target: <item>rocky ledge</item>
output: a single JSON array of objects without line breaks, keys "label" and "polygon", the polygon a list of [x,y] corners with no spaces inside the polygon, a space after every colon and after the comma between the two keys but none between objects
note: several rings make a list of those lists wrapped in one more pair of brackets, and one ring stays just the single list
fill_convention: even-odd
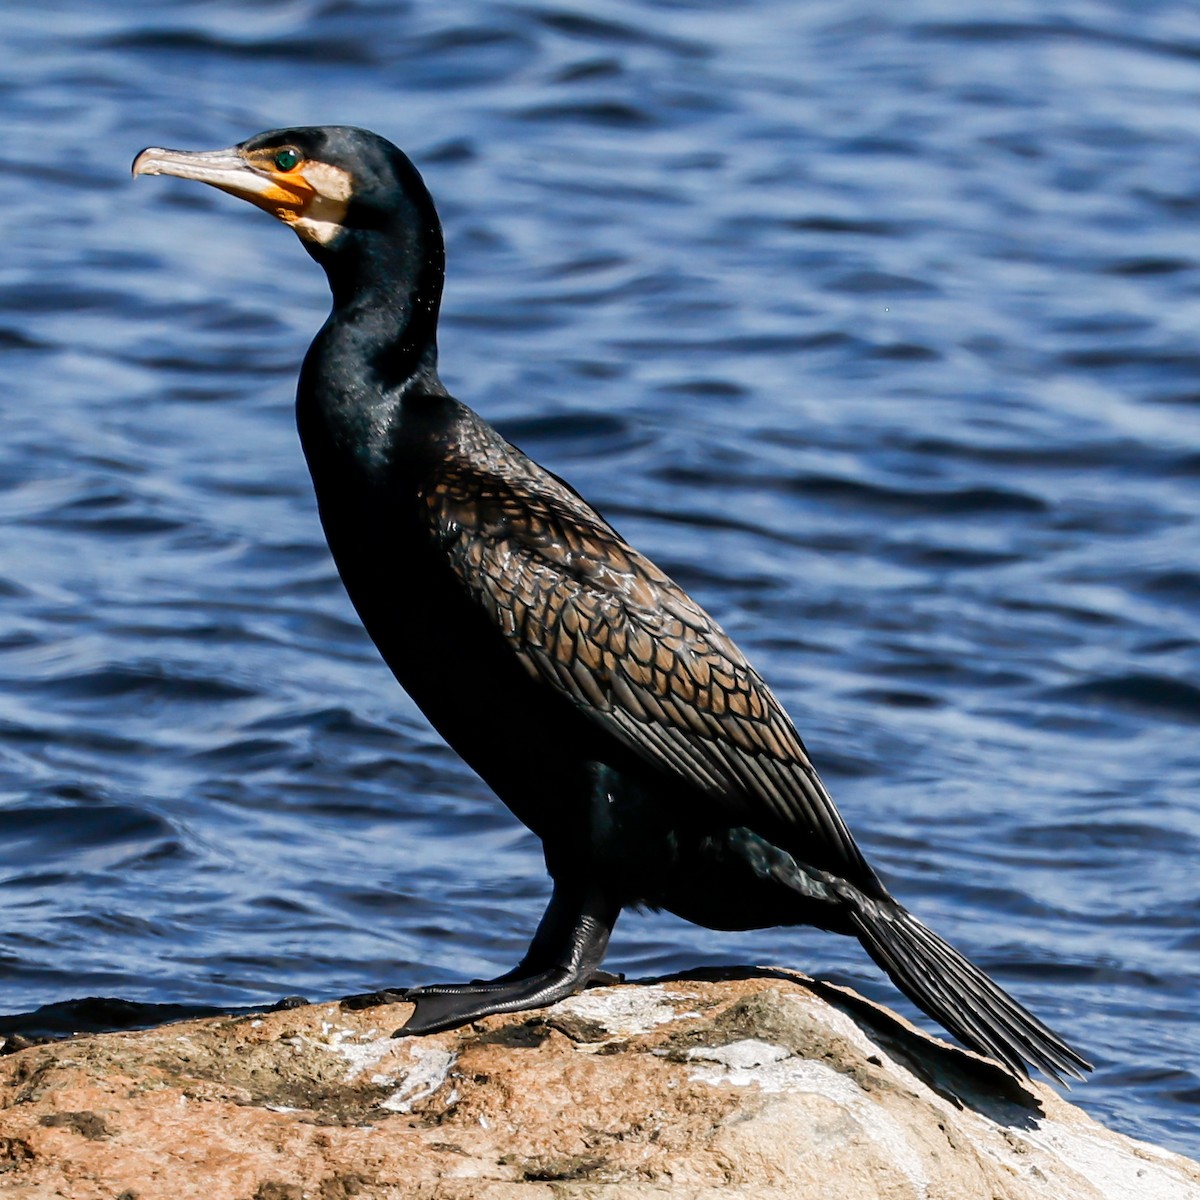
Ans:
[{"label": "rocky ledge", "polygon": [[541,1012],[489,1018],[467,1029],[414,1039],[390,1038],[406,1006],[349,1011],[331,1003],[251,1016],[188,1021],[141,1032],[84,1036],[28,1047],[0,1058],[0,1193],[8,1200],[325,1200],[646,1200],[675,1197],[697,1200],[1033,1200],[1200,1200],[1200,1165],[1108,1131],[1044,1086],[1019,1084],[987,1061],[933,1039],[854,993],[783,972],[748,971],[720,979],[692,977],[596,989]]}]

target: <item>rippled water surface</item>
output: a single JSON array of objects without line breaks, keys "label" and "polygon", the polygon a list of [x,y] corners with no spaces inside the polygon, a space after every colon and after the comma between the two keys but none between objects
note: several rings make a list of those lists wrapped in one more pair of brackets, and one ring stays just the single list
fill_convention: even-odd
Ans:
[{"label": "rippled water surface", "polygon": [[[1120,1129],[1195,1154],[1200,1096],[1200,797],[1200,23],[1190,2],[788,0],[395,4],[360,0],[134,4],[8,0],[0,13],[2,438],[0,450],[0,1012],[90,996],[235,1006],[501,971],[517,960],[548,893],[538,847],[428,729],[361,633],[324,547],[293,426],[297,362],[327,309],[324,279],[288,232],[248,206],[194,184],[127,178],[131,155],[146,143],[212,149],[281,123],[369,125],[410,150],[440,202],[450,254],[441,361],[450,387],[582,492],[721,618],[795,716],[846,816],[899,895],[1098,1062],[1078,1101]],[[775,962],[821,973],[903,1006],[854,942],[805,930],[719,936],[663,917],[625,916],[609,963],[637,977],[706,963]]]}]

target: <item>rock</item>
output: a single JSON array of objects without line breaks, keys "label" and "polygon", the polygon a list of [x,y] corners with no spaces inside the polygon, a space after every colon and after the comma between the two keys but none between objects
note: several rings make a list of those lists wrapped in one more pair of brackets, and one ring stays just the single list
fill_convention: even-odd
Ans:
[{"label": "rock", "polygon": [[403,1005],[351,1011],[329,1003],[237,1018],[205,1018],[138,1032],[85,1036],[23,1048],[0,1059],[0,1194],[7,1200],[441,1200],[935,1200],[1200,1200],[1200,1165],[1106,1130],[1045,1086],[1020,1084],[985,1060],[935,1040],[851,992],[780,971],[747,971],[721,979],[694,977],[592,990],[542,1012],[488,1018],[467,1029],[412,1040],[389,1036],[408,1011]]}]

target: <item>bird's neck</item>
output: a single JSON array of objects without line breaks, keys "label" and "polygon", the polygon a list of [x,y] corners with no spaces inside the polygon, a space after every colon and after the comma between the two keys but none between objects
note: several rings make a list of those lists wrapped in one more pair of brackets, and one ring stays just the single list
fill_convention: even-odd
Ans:
[{"label": "bird's neck", "polygon": [[401,236],[384,230],[356,234],[333,255],[317,257],[326,272],[334,303],[326,329],[334,333],[342,353],[352,355],[361,378],[371,378],[382,392],[402,391],[417,376],[436,378],[437,324],[444,277],[444,255],[440,230],[435,227]]},{"label": "bird's neck", "polygon": [[298,415],[301,435],[319,493],[326,475],[345,481],[344,471],[364,482],[383,479],[397,449],[404,407],[446,394],[437,374],[436,329],[443,271],[440,236],[432,253],[424,246],[382,238],[340,249],[337,256],[323,260],[333,296],[333,310],[306,356],[298,394]]}]

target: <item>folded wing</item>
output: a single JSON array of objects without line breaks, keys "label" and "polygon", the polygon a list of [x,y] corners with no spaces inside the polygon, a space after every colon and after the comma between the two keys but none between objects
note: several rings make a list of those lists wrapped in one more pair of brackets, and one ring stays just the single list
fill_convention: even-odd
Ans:
[{"label": "folded wing", "polygon": [[886,895],[815,772],[795,728],[769,689],[717,623],[651,562],[636,552],[568,486],[525,458],[520,480],[452,462],[424,496],[434,537],[457,576],[533,676],[574,702],[587,716],[624,745],[668,775],[727,805],[737,821],[767,830],[801,861],[844,878],[869,894]]}]

